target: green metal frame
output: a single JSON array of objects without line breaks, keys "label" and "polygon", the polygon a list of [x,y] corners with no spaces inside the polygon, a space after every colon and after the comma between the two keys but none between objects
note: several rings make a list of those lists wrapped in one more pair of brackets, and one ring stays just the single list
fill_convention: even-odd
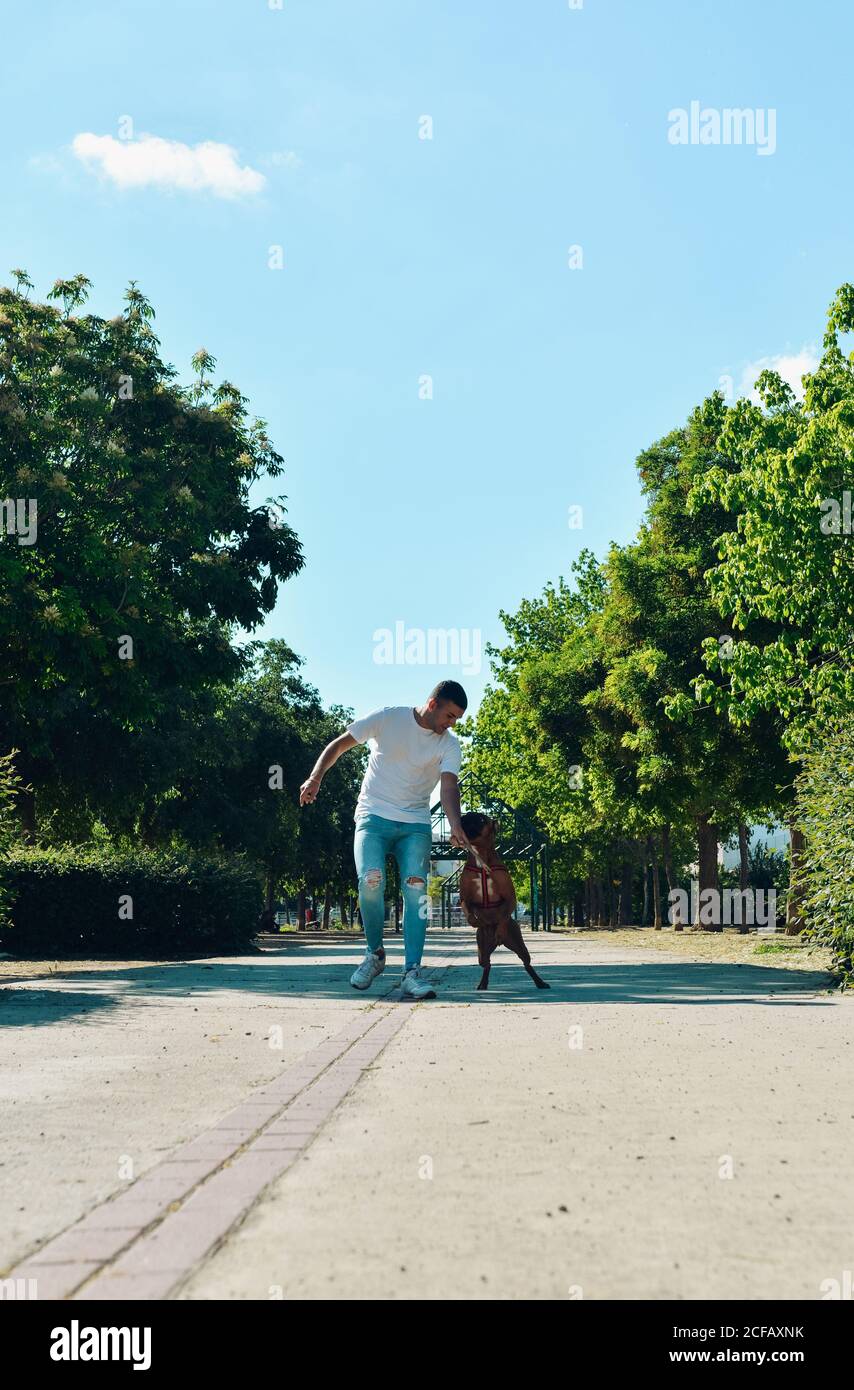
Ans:
[{"label": "green metal frame", "polygon": [[[548,837],[524,815],[495,795],[470,772],[463,772],[459,781],[462,810],[484,811],[497,821],[496,849],[501,859],[528,862],[529,866],[532,928],[550,931],[553,924],[553,907],[550,890],[550,843]],[[431,859],[435,861],[460,860],[460,850],[450,845],[450,829],[442,805],[439,801],[431,809],[432,840]],[[442,881],[442,926],[446,926],[450,908],[450,896],[459,886],[460,867]]]}]

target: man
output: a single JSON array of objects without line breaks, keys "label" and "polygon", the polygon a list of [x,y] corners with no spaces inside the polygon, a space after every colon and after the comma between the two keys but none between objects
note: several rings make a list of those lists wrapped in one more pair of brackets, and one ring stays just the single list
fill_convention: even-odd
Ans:
[{"label": "man", "polygon": [[393,854],[399,867],[403,902],[404,972],[401,992],[412,999],[435,998],[435,991],[421,971],[428,910],[427,883],[431,844],[430,793],[439,780],[442,805],[451,829],[451,843],[467,850],[470,844],[462,828],[459,788],[460,744],[450,731],[467,709],[467,695],[457,681],[440,681],[422,707],[386,707],[350,724],[346,731],[327,745],[300,791],[300,806],[314,801],[326,772],[346,750],[366,741],[372,749],[355,810],[354,852],[359,883],[359,903],[367,946],[365,957],[349,981],[357,989],[366,990],[386,966],[383,944],[385,872],[386,854]]}]

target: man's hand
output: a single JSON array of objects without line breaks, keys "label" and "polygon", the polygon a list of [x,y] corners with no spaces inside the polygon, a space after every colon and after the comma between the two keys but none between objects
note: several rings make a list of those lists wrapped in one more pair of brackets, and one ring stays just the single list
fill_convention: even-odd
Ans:
[{"label": "man's hand", "polygon": [[300,806],[314,802],[319,792],[322,780],[322,778],[313,774],[301,785],[299,802]]},{"label": "man's hand", "polygon": [[345,731],[326,746],[314,766],[313,772],[305,782],[301,785],[299,801],[300,806],[313,802],[316,798],[319,792],[323,776],[337,761],[340,756],[350,748],[356,746],[357,740],[350,734]]},{"label": "man's hand", "polygon": [[450,838],[451,847],[458,847],[464,849],[470,853],[474,852],[470,843],[462,828],[461,824],[451,825]]},{"label": "man's hand", "polygon": [[450,840],[452,847],[458,847],[473,855],[479,867],[485,868],[484,862],[481,857],[478,851],[471,843],[459,824],[456,827],[451,829]]}]

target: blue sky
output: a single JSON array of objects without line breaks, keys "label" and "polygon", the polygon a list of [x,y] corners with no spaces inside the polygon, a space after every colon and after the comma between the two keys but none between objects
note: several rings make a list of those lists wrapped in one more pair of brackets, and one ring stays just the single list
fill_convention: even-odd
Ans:
[{"label": "blue sky", "polygon": [[[93,281],[90,308],[111,316],[130,278],[153,300],[164,357],[188,375],[190,354],[203,344],[266,420],[288,467],[280,486],[307,556],[305,572],[283,588],[263,635],[282,636],[306,658],[305,673],[326,699],[365,711],[383,704],[416,703],[443,674],[462,680],[476,703],[489,671],[376,662],[378,629],[455,630],[470,647],[503,637],[498,615],[568,570],[581,548],[631,540],[642,512],[633,459],[729,375],[736,390],[769,357],[797,376],[821,337],[825,309],[837,285],[854,278],[850,118],[851,7],[820,0],[807,9],[791,0],[631,3],[482,0],[284,0],[280,10],[261,0],[41,1],[4,15],[1,274],[25,266],[42,298],[56,277],[82,272]],[[743,144],[673,145],[668,113],[692,105],[776,112],[774,154]],[[181,159],[195,168],[201,141],[230,146],[224,186],[171,187]],[[158,180],[128,186],[121,172],[131,142]],[[282,246],[283,269],[269,267],[270,246]],[[569,269],[569,246],[581,246],[582,268]],[[434,398],[419,399],[419,381],[430,375]],[[134,138],[114,149],[126,116]],[[572,506],[583,508],[583,526],[568,526]],[[111,150],[120,162],[111,176],[102,157]]]}]

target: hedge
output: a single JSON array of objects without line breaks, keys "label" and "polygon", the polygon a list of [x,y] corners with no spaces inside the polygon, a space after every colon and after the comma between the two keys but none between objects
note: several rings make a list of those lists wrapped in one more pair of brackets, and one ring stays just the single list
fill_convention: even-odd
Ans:
[{"label": "hedge", "polygon": [[[20,785],[14,769],[14,752],[0,756],[0,859],[14,842],[18,827],[15,811],[16,798]],[[9,924],[9,895],[0,876],[0,931]]]},{"label": "hedge", "polygon": [[262,905],[262,888],[255,871],[244,861],[177,852],[82,850],[78,848],[30,849],[15,847],[0,857],[0,898],[5,897],[11,923],[0,923],[0,948],[18,956],[102,954],[125,958],[229,952],[245,949],[255,934]]},{"label": "hedge", "polygon": [[797,804],[797,821],[805,836],[804,866],[799,877],[805,894],[804,909],[807,938],[832,948],[834,969],[845,987],[854,986],[854,729],[849,725],[829,730],[805,759],[803,769],[796,782]]}]

